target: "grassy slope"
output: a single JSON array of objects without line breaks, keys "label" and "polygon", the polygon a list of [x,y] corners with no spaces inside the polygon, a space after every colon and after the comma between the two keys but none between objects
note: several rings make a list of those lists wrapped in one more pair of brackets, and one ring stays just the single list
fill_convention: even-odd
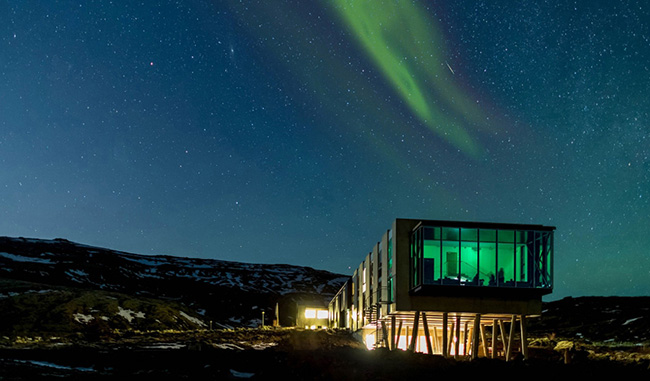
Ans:
[{"label": "grassy slope", "polygon": [[18,281],[0,280],[0,319],[3,323],[0,327],[0,336],[58,336],[78,333],[91,336],[106,335],[115,330],[164,330],[169,329],[182,330],[203,328],[196,321],[183,315],[181,311],[190,316],[201,319],[195,313],[174,302],[150,298],[136,297],[118,293],[65,287],[55,287]]}]

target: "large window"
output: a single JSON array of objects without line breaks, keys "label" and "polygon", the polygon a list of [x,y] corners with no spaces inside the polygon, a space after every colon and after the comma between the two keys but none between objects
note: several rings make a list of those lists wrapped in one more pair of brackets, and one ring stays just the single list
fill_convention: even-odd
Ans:
[{"label": "large window", "polygon": [[460,228],[460,258],[462,259],[460,263],[460,283],[464,285],[469,285],[474,286],[479,285],[479,264],[478,241],[478,229],[472,229]]},{"label": "large window", "polygon": [[441,274],[440,271],[440,255],[441,249],[440,234],[440,228],[435,227],[435,228],[424,228],[423,253],[423,282],[426,284],[435,284],[439,283]]},{"label": "large window", "polygon": [[442,228],[442,278],[443,284],[459,284],[460,254],[460,241],[459,243],[460,232],[460,228]]},{"label": "large window", "polygon": [[498,230],[497,235],[498,239],[497,252],[497,286],[514,287],[515,252],[514,245],[514,230]]},{"label": "large window", "polygon": [[490,229],[479,229],[479,240],[478,244],[479,248],[479,286],[496,286],[497,260],[496,230]]},{"label": "large window", "polygon": [[420,226],[411,235],[411,286],[428,285],[455,285],[484,287],[552,288],[552,266],[553,232],[532,230],[465,228],[438,226]]}]

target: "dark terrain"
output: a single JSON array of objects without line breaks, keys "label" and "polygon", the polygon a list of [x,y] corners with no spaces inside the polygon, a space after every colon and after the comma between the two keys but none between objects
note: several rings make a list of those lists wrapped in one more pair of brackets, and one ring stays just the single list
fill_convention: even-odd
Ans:
[{"label": "dark terrain", "polygon": [[543,316],[529,320],[530,358],[511,361],[481,358],[475,361],[380,349],[368,352],[349,332],[324,330],[311,331],[292,328],[261,328],[261,311],[265,312],[270,325],[276,303],[280,306],[280,324],[289,325],[295,320],[295,304],[300,301],[323,302],[331,298],[346,277],[323,271],[288,265],[262,265],[162,256],[143,256],[80,245],[64,240],[40,240],[16,238],[0,238],[0,380],[24,380],[69,377],[88,380],[133,377],[140,379],[322,379],[379,380],[421,378],[441,375],[451,377],[492,374],[503,376],[541,375],[547,377],[631,376],[646,379],[650,376],[650,297],[592,297],[568,298],[544,304]]},{"label": "dark terrain", "polygon": [[185,332],[133,334],[97,341],[33,343],[7,345],[0,348],[0,378],[9,380],[45,379],[71,376],[75,379],[96,380],[135,377],[139,379],[251,379],[378,380],[407,379],[432,376],[483,376],[488,373],[509,376],[540,374],[546,377],[564,377],[628,376],[646,379],[650,374],[650,351],[647,346],[621,348],[577,341],[569,341],[577,347],[572,350],[570,362],[565,364],[565,352],[557,347],[568,341],[550,340],[535,344],[530,349],[530,358],[524,361],[520,358],[507,362],[500,359],[479,359],[475,361],[448,359],[438,356],[381,349],[368,351],[347,332],[322,330],[272,329],[267,328]]}]

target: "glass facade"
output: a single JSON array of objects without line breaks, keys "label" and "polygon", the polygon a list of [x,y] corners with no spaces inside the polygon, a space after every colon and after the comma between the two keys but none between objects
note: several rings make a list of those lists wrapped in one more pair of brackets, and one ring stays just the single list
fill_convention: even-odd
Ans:
[{"label": "glass facade", "polygon": [[387,256],[388,266],[387,272],[388,280],[388,302],[394,302],[394,293],[393,270],[393,249],[392,230],[388,232]]},{"label": "glass facade", "polygon": [[485,287],[552,288],[553,231],[522,230],[512,229],[489,229],[437,226],[420,226],[411,233],[410,275],[412,288],[423,285],[449,285]]}]

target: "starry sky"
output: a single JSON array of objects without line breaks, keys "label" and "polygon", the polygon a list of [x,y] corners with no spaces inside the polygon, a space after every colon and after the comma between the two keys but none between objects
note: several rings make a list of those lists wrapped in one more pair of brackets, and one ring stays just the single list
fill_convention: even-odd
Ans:
[{"label": "starry sky", "polygon": [[571,295],[650,295],[650,6],[644,1],[420,1],[308,0],[60,1],[0,0],[0,235],[63,239],[143,254],[160,254],[261,263],[288,263],[350,274],[397,217],[542,224],[556,226],[554,299]]}]

